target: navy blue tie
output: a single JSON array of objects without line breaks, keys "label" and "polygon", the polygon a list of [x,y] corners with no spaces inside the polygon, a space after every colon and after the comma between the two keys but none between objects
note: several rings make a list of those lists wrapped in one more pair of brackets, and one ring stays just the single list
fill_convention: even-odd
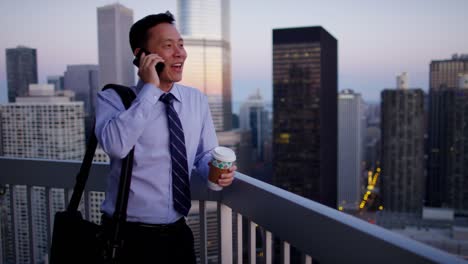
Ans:
[{"label": "navy blue tie", "polygon": [[171,93],[161,95],[160,100],[165,103],[170,139],[170,149],[172,165],[172,186],[174,209],[178,212],[185,216],[187,216],[191,206],[191,196],[190,192],[188,168],[184,132],[179,118],[174,108],[172,103],[175,98]]}]

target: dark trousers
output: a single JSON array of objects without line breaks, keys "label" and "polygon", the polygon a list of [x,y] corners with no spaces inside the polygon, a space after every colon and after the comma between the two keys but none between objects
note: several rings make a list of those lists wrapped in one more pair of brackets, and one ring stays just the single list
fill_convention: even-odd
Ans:
[{"label": "dark trousers", "polygon": [[[126,223],[123,229],[123,244],[120,256],[120,264],[145,264],[150,263],[179,264],[194,264],[196,261],[194,250],[194,241],[193,234],[190,228],[186,223],[184,218],[182,218],[174,224],[164,225],[148,225],[140,223]],[[107,220],[102,223],[106,225]]]}]

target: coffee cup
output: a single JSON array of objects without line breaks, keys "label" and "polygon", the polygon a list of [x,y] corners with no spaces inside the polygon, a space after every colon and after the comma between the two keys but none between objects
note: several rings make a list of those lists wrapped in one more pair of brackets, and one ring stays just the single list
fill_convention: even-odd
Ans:
[{"label": "coffee cup", "polygon": [[210,189],[218,191],[223,189],[218,185],[218,181],[221,175],[229,172],[229,170],[232,166],[236,159],[236,155],[235,155],[234,151],[229,148],[225,147],[216,147],[212,153],[213,158],[209,164],[210,169],[209,170],[208,185]]}]

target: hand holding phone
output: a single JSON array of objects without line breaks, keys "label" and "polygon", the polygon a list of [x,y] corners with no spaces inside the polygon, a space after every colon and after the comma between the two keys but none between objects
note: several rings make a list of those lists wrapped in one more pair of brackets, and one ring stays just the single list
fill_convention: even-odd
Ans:
[{"label": "hand holding phone", "polygon": [[[136,67],[140,67],[139,66],[140,59],[141,57],[144,52],[146,56],[147,55],[152,54],[146,50],[147,49],[141,48],[137,54],[134,60],[133,59],[133,63]],[[158,62],[160,63],[157,63],[155,67],[156,67],[156,71],[158,75],[159,76],[163,70],[165,65],[163,62]]]}]

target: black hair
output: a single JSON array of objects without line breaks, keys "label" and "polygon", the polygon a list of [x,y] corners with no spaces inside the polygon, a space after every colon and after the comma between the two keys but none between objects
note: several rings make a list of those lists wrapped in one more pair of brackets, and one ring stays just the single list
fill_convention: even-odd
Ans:
[{"label": "black hair", "polygon": [[157,14],[149,15],[141,19],[132,25],[129,34],[129,39],[131,48],[133,53],[136,48],[146,48],[146,43],[148,39],[148,35],[147,33],[149,29],[159,24],[164,23],[174,24],[175,19],[172,14],[168,11],[164,12],[166,13],[161,13]]}]

